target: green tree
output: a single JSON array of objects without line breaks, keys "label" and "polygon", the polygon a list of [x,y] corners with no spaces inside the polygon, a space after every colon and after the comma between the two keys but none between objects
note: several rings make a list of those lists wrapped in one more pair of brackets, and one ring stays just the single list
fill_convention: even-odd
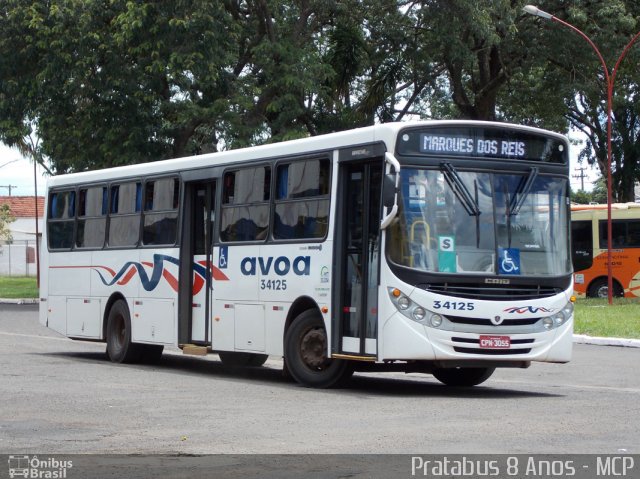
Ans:
[{"label": "green tree", "polygon": [[12,243],[12,235],[8,225],[14,221],[15,221],[15,217],[12,214],[10,208],[8,204],[0,204],[0,240],[8,243]]},{"label": "green tree", "polygon": [[16,144],[31,132],[33,125],[42,141],[42,152],[51,159],[52,170],[61,172],[132,163],[185,155],[195,150],[192,139],[206,131],[207,138],[198,142],[197,148],[211,150],[217,147],[217,133],[225,130],[230,117],[229,101],[234,95],[234,76],[230,69],[236,48],[234,27],[222,3],[197,0],[174,2],[128,2],[124,0],[61,0],[57,2],[6,0],[0,8],[0,64],[3,80],[0,90],[0,137],[10,145]]},{"label": "green tree", "polygon": [[[580,154],[580,158],[598,166],[603,176],[607,174],[606,89],[602,67],[595,53],[582,38],[568,29],[553,23],[535,20],[530,16],[530,22],[538,24],[538,33],[532,32],[538,45],[534,54],[545,55],[547,59],[546,67],[536,72],[532,84],[537,84],[540,91],[551,93],[546,99],[550,107],[537,109],[539,113],[557,117],[557,105],[564,106],[564,115],[573,127],[583,132],[588,137],[588,143]],[[634,183],[640,179],[639,161],[640,157],[639,85],[640,77],[635,66],[640,60],[640,43],[630,50],[621,66],[616,80],[613,110],[613,152],[612,165],[614,201],[633,201]],[[620,0],[582,0],[569,3],[553,0],[544,2],[544,9],[569,22],[584,31],[600,49],[610,69],[615,65],[618,56],[640,26],[640,6],[635,2]],[[562,103],[557,102],[559,97],[563,98]]]},{"label": "green tree", "polygon": [[607,204],[607,189],[606,178],[602,177],[595,181],[593,189],[591,193],[592,197],[592,201],[601,204]]},{"label": "green tree", "polygon": [[579,204],[588,204],[593,202],[593,197],[591,193],[583,190],[578,190],[576,191],[571,191],[571,202]]},{"label": "green tree", "polygon": [[[0,140],[16,146],[35,133],[41,139],[35,161],[49,160],[54,173],[142,162],[311,135],[406,118],[463,118],[512,121],[567,132],[570,125],[585,132],[590,141],[580,156],[606,172],[604,85],[598,60],[582,39],[561,26],[523,14],[524,0],[434,0],[426,3],[409,0],[293,0],[224,0],[182,0],[178,2],[111,0],[5,0],[0,6]],[[630,200],[634,182],[639,179],[640,130],[637,63],[640,59],[640,45],[632,50],[619,73],[614,109],[614,190],[619,201]],[[586,31],[598,44],[611,64],[639,25],[640,4],[626,0],[545,0],[540,6]]]},{"label": "green tree", "polygon": [[419,14],[424,18],[423,23],[430,28],[423,30],[424,45],[436,52],[436,60],[446,68],[447,78],[446,86],[449,91],[459,117],[480,120],[498,120],[497,104],[499,93],[507,83],[510,77],[519,72],[525,63],[527,50],[527,25],[522,22],[522,15],[518,8],[521,3],[504,0],[443,0],[423,4]]}]

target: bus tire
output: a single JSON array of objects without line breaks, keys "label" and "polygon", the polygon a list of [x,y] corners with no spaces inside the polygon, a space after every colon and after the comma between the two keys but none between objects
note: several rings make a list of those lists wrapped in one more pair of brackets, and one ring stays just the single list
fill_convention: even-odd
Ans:
[{"label": "bus tire", "polygon": [[328,358],[328,344],[326,332],[321,315],[317,310],[311,309],[303,312],[295,318],[286,332],[284,342],[284,356],[286,367],[290,375],[299,383],[306,387],[327,388],[338,386],[347,381],[353,373],[353,367],[349,361]]},{"label": "bus tire", "polygon": [[234,367],[261,367],[267,360],[269,355],[261,354],[238,352],[218,352],[218,355],[225,366]]},{"label": "bus tire", "polygon": [[478,385],[486,381],[492,375],[496,368],[441,368],[433,371],[432,373],[434,377],[447,386],[462,387],[470,387]]},{"label": "bus tire", "polygon": [[[608,278],[599,278],[592,282],[588,289],[587,293],[587,297],[596,298],[608,298]],[[612,280],[613,288],[613,297],[624,297],[624,292],[620,284],[615,280]]]},{"label": "bus tire", "polygon": [[107,344],[107,355],[112,362],[119,363],[131,363],[139,360],[142,352],[141,345],[131,342],[131,321],[128,306],[124,300],[117,300],[110,309],[107,321],[107,332],[106,336]]}]

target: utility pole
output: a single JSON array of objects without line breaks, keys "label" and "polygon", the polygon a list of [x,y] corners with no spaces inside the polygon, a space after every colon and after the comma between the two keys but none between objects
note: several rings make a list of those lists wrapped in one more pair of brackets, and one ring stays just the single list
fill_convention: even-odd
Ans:
[{"label": "utility pole", "polygon": [[580,171],[580,174],[578,175],[571,175],[575,178],[579,178],[581,181],[581,190],[584,191],[584,179],[587,178],[587,175],[583,172],[587,169],[585,167],[575,168]]},{"label": "utility pole", "polygon": [[11,196],[12,189],[17,188],[17,186],[16,185],[12,185],[8,184],[10,185],[0,185],[0,188],[7,188],[8,190],[8,196]]}]

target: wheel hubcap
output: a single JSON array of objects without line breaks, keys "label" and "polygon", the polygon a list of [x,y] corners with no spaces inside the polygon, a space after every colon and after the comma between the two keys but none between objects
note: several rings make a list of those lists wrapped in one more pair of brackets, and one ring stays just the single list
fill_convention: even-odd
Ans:
[{"label": "wheel hubcap", "polygon": [[326,345],[327,347],[326,335],[323,329],[310,329],[301,338],[300,348],[301,358],[308,367],[316,369],[320,369],[326,366],[328,362],[328,359],[326,353]]}]

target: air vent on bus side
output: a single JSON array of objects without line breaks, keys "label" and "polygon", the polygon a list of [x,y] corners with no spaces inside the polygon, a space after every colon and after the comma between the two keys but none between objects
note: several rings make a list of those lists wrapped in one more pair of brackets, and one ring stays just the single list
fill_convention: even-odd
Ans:
[{"label": "air vent on bus side", "polygon": [[514,300],[535,299],[549,297],[556,295],[562,292],[561,288],[545,287],[541,286],[495,285],[462,284],[458,283],[451,284],[447,283],[441,283],[437,284],[420,284],[415,286],[427,291],[447,296],[463,298],[503,301]]}]

